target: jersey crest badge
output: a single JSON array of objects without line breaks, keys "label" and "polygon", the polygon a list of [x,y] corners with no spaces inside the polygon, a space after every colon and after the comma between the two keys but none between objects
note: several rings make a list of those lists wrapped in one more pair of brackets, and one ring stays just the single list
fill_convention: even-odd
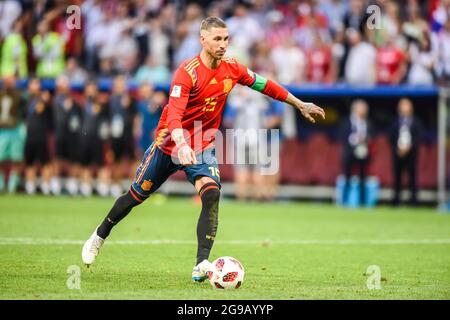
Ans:
[{"label": "jersey crest badge", "polygon": [[230,79],[226,79],[223,81],[224,85],[223,91],[226,95],[227,94],[231,91],[232,87],[232,80]]}]

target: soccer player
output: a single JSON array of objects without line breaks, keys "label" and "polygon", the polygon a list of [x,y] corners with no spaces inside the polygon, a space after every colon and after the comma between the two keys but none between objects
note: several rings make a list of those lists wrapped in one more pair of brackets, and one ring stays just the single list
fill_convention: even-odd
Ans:
[{"label": "soccer player", "polygon": [[82,165],[81,176],[80,193],[84,196],[90,196],[92,193],[92,185],[94,173],[97,170],[97,184],[96,189],[99,195],[106,196],[109,194],[109,173],[104,167],[105,163],[104,154],[104,145],[109,137],[109,114],[108,105],[101,98],[98,87],[95,81],[89,81],[85,88],[86,99],[83,112],[83,119],[81,129],[80,150],[79,148],[81,167]]},{"label": "soccer player", "polygon": [[52,124],[52,112],[50,106],[50,95],[48,91],[41,90],[41,84],[39,78],[30,78],[28,85],[28,96],[26,99],[26,132],[25,155],[25,162],[27,167],[25,171],[26,180],[25,185],[26,193],[31,194],[36,193],[38,168],[40,167],[41,182],[40,187],[43,194],[48,195],[50,192],[51,166],[49,164],[49,154],[48,141]]},{"label": "soccer player", "polygon": [[61,172],[64,167],[68,167],[68,175],[66,188],[70,195],[76,195],[78,191],[78,178],[80,170],[79,161],[79,151],[76,147],[80,144],[82,116],[83,111],[81,107],[70,95],[70,86],[69,79],[63,75],[58,78],[56,82],[57,88],[57,93],[54,98],[53,103],[53,110],[55,129],[55,149],[56,157],[54,164],[53,176],[51,182],[51,187],[52,193],[56,195],[60,194],[62,188],[60,181]]},{"label": "soccer player", "polygon": [[121,75],[115,77],[113,84],[113,93],[110,99],[109,103],[111,119],[111,144],[114,157],[112,172],[113,183],[111,187],[111,195],[115,197],[119,197],[123,191],[121,184],[121,180],[123,179],[125,170],[130,167],[134,158],[135,151],[134,134],[134,127],[137,123],[136,118],[137,111],[136,110],[135,101],[128,92],[127,83],[125,76]]},{"label": "soccer player", "polygon": [[[162,113],[157,130],[155,142],[151,145],[144,155],[143,161],[137,170],[135,179],[127,193],[118,198],[109,213],[85,243],[82,250],[82,260],[88,266],[93,263],[100,249],[113,227],[127,215],[133,208],[147,199],[170,175],[179,170],[183,170],[189,181],[193,184],[201,199],[202,207],[197,226],[197,251],[196,264],[193,269],[192,280],[200,283],[206,279],[209,266],[208,258],[214,242],[218,225],[218,212],[220,193],[220,174],[213,144],[214,134],[201,137],[200,143],[195,143],[200,131],[209,133],[217,131],[221,122],[222,113],[228,94],[237,83],[248,86],[273,98],[287,103],[299,109],[304,117],[315,123],[314,115],[325,117],[323,109],[311,103],[302,102],[281,86],[254,73],[231,58],[225,58],[229,37],[226,24],[218,17],[208,17],[202,21],[200,29],[200,40],[202,49],[199,55],[182,63],[174,75],[171,87],[169,100]],[[201,121],[201,128],[197,125]]]}]

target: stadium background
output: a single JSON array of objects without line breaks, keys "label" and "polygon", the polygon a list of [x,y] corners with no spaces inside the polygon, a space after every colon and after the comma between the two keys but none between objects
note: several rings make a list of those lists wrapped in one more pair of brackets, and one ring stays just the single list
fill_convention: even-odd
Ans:
[{"label": "stadium background", "polygon": [[[412,99],[417,116],[422,120],[425,130],[419,152],[418,185],[422,191],[435,191],[437,187],[437,125],[438,81],[445,78],[445,66],[449,61],[439,55],[439,34],[444,32],[445,19],[442,14],[446,2],[432,1],[262,1],[245,2],[229,1],[212,2],[118,1],[6,1],[2,6],[2,39],[4,44],[13,33],[16,19],[22,22],[21,33],[27,49],[26,59],[20,62],[27,66],[18,70],[18,77],[24,79],[33,74],[44,79],[42,89],[55,90],[53,79],[63,74],[69,77],[75,99],[84,106],[83,84],[90,79],[97,79],[104,94],[110,93],[112,76],[125,75],[129,81],[130,92],[136,96],[136,89],[144,82],[149,82],[158,90],[168,93],[171,73],[181,61],[197,54],[200,48],[197,39],[199,21],[205,16],[214,14],[223,17],[229,25],[231,38],[229,54],[255,70],[286,85],[301,98],[311,100],[325,107],[328,114],[327,120],[316,125],[308,125],[297,113],[286,111],[282,126],[287,136],[282,146],[281,159],[281,184],[294,187],[278,193],[291,196],[329,198],[334,196],[333,187],[342,167],[338,157],[333,161],[327,161],[329,155],[339,154],[341,145],[338,134],[339,122],[348,115],[351,101],[363,97],[370,105],[370,117],[375,125],[375,134],[371,144],[372,159],[369,165],[369,175],[379,177],[382,188],[391,188],[393,181],[391,158],[387,133],[395,117],[397,101],[406,95]],[[363,77],[352,74],[350,63],[361,63],[360,57],[349,60],[351,32],[356,31],[377,54],[393,39],[392,51],[401,52],[390,75],[382,77],[377,73]],[[36,35],[38,26],[44,20],[55,34],[54,42],[63,47],[57,58],[65,62],[48,74],[39,74],[37,67],[40,61],[33,49],[33,39]],[[436,58],[432,69],[424,78],[412,72],[415,65],[421,63],[420,58],[412,52],[422,38],[428,38],[431,44],[426,54]],[[70,14],[65,11],[70,4],[80,5],[82,14],[81,29],[69,30],[66,23]],[[364,25],[370,16],[365,9],[371,4],[377,4],[381,10],[380,22],[381,30],[368,30]],[[221,165],[221,175],[224,182],[233,182],[233,165]],[[436,192],[419,192],[419,199],[436,202]],[[105,166],[111,165],[109,142],[105,141]],[[363,62],[380,70],[382,61],[370,58]],[[189,187],[168,187],[167,192],[191,192]],[[294,186],[325,186],[306,193]],[[54,144],[49,134],[50,153],[54,155]],[[2,49],[3,57],[8,57],[9,46]],[[2,66],[3,76],[9,72],[7,66]],[[183,176],[177,173],[173,180],[183,180]],[[25,80],[18,84],[23,89],[27,88]],[[389,200],[388,193],[384,192],[381,199]],[[306,161],[295,161],[301,155]],[[293,55],[297,56],[293,62],[288,59]],[[232,195],[232,186],[225,192]],[[355,86],[365,86],[360,90],[355,90]],[[290,170],[295,163],[296,171]]]}]

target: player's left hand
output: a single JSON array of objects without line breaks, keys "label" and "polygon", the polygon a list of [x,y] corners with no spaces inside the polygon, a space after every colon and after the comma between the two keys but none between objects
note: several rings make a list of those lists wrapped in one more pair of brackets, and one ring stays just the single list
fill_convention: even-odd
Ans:
[{"label": "player's left hand", "polygon": [[310,121],[310,122],[315,123],[316,121],[314,117],[314,116],[318,116],[317,115],[322,117],[322,119],[325,119],[325,111],[320,107],[319,107],[313,103],[304,102],[300,102],[297,106],[300,111],[304,117]]}]

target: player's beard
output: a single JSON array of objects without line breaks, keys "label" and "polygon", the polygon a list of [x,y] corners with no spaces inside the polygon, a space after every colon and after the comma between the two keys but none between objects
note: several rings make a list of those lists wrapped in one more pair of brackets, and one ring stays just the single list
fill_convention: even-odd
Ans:
[{"label": "player's beard", "polygon": [[[216,51],[210,50],[212,51],[207,50],[207,54],[212,58],[217,61],[222,59],[225,55],[226,50],[220,51],[222,50],[214,50]],[[223,52],[223,54],[219,54],[219,52]]]},{"label": "player's beard", "polygon": [[218,54],[217,52],[214,56],[215,61],[216,60],[220,60],[224,57],[225,53],[225,52],[222,54]]},{"label": "player's beard", "polygon": [[217,60],[221,60],[224,56],[226,52],[226,50],[216,50],[212,56]]}]

